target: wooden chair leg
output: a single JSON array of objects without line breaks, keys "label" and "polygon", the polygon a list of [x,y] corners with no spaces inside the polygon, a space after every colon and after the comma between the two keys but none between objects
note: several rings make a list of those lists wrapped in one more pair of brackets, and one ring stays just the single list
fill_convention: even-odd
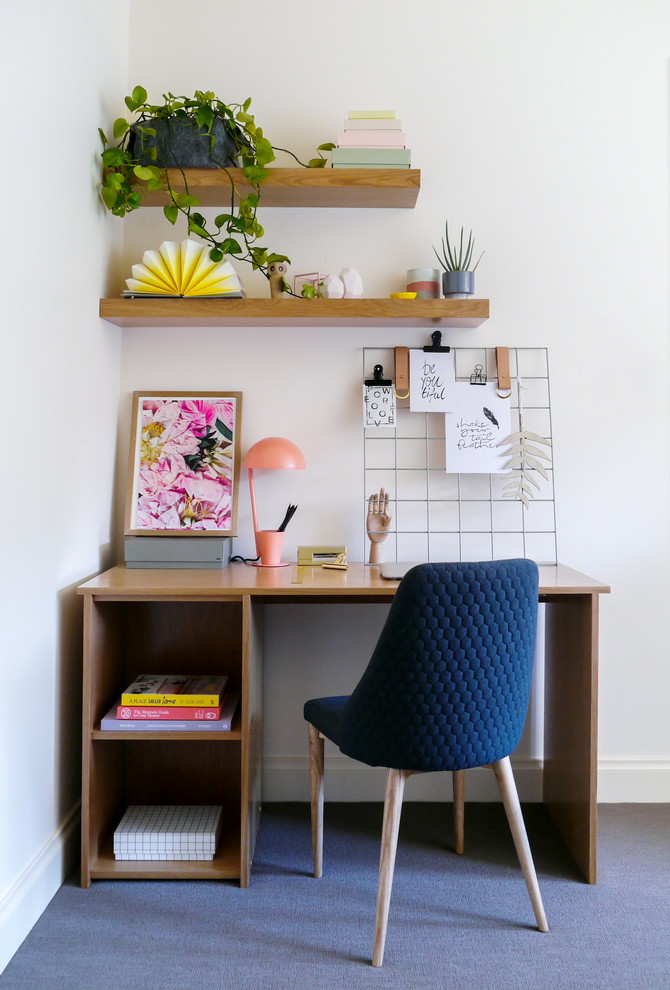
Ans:
[{"label": "wooden chair leg", "polygon": [[323,846],[324,776],[324,738],[321,734],[312,724],[308,723],[308,734],[310,773],[312,842],[313,858],[313,875],[317,878],[322,877]]},{"label": "wooden chair leg", "polygon": [[458,854],[464,854],[464,821],[465,799],[465,771],[461,770],[452,772],[453,801],[454,811],[454,829],[455,851]]},{"label": "wooden chair leg", "polygon": [[378,967],[382,965],[386,936],[398,836],[405,780],[412,772],[388,768],[387,773],[380,859],[379,877],[372,965]]},{"label": "wooden chair leg", "polygon": [[542,932],[548,932],[549,930],[530,848],[520,806],[509,757],[505,758],[492,764],[501,794],[516,850],[533,908],[538,928]]}]

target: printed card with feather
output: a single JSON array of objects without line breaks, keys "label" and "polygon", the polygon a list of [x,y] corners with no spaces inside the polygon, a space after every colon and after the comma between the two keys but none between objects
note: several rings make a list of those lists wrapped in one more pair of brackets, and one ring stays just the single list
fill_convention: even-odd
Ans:
[{"label": "printed card with feather", "polygon": [[446,468],[448,473],[478,473],[501,474],[508,473],[509,469],[505,465],[507,458],[498,445],[511,433],[511,416],[510,399],[498,397],[495,382],[475,386],[467,382],[457,382],[452,388],[452,411],[446,414]]}]

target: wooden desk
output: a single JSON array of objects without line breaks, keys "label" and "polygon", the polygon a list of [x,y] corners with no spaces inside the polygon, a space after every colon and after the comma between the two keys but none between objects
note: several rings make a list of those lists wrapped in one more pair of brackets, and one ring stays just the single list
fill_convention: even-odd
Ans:
[{"label": "wooden desk", "polygon": [[[248,885],[260,810],[262,746],[262,620],[264,603],[391,602],[399,583],[382,580],[377,567],[351,563],[346,572],[295,566],[273,569],[233,564],[221,570],[142,570],[116,566],[78,588],[84,599],[84,674],[82,827],[82,886],[89,886],[92,878],[239,878],[241,886]],[[598,599],[609,587],[562,565],[540,567],[540,601],[546,604],[544,802],[587,882],[596,882],[596,848]],[[243,697],[231,733],[100,731],[100,720],[137,673],[227,673]],[[224,805],[226,822],[214,862],[121,862],[113,859],[112,833],[128,803],[195,803]]]}]

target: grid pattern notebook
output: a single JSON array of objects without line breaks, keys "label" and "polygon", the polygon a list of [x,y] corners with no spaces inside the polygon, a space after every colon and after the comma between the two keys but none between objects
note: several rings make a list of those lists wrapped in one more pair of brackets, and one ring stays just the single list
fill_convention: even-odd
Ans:
[{"label": "grid pattern notebook", "polygon": [[160,805],[134,805],[128,807],[114,833],[114,855],[117,860],[149,861],[154,860],[213,860],[221,826],[222,807],[206,805]]},{"label": "grid pattern notebook", "polygon": [[[527,508],[519,501],[503,498],[503,488],[510,477],[504,474],[452,474],[446,472],[445,414],[409,411],[409,399],[396,400],[395,427],[373,428],[364,426],[364,508],[362,521],[367,554],[370,546],[365,531],[368,497],[382,488],[390,494],[391,529],[383,545],[385,561],[461,561],[527,557],[541,564],[557,563],[553,460],[553,450],[547,447],[552,462],[546,466],[548,479],[535,475],[539,489]],[[547,349],[543,348],[509,348],[511,381],[511,431],[519,430],[519,401],[522,405],[524,427],[551,441],[552,433]],[[481,365],[489,381],[497,380],[495,348],[459,348],[455,348],[456,381],[468,382],[477,365]],[[363,348],[363,378],[370,378],[375,364],[383,365],[385,377],[393,378],[394,354],[393,348]]]}]

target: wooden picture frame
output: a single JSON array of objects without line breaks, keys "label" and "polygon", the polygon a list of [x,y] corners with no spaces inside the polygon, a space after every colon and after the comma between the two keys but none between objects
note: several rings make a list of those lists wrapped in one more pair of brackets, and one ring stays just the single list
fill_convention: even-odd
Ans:
[{"label": "wooden picture frame", "polygon": [[126,535],[236,536],[240,459],[242,393],[221,391],[134,391],[133,397],[128,478],[124,531]]}]

